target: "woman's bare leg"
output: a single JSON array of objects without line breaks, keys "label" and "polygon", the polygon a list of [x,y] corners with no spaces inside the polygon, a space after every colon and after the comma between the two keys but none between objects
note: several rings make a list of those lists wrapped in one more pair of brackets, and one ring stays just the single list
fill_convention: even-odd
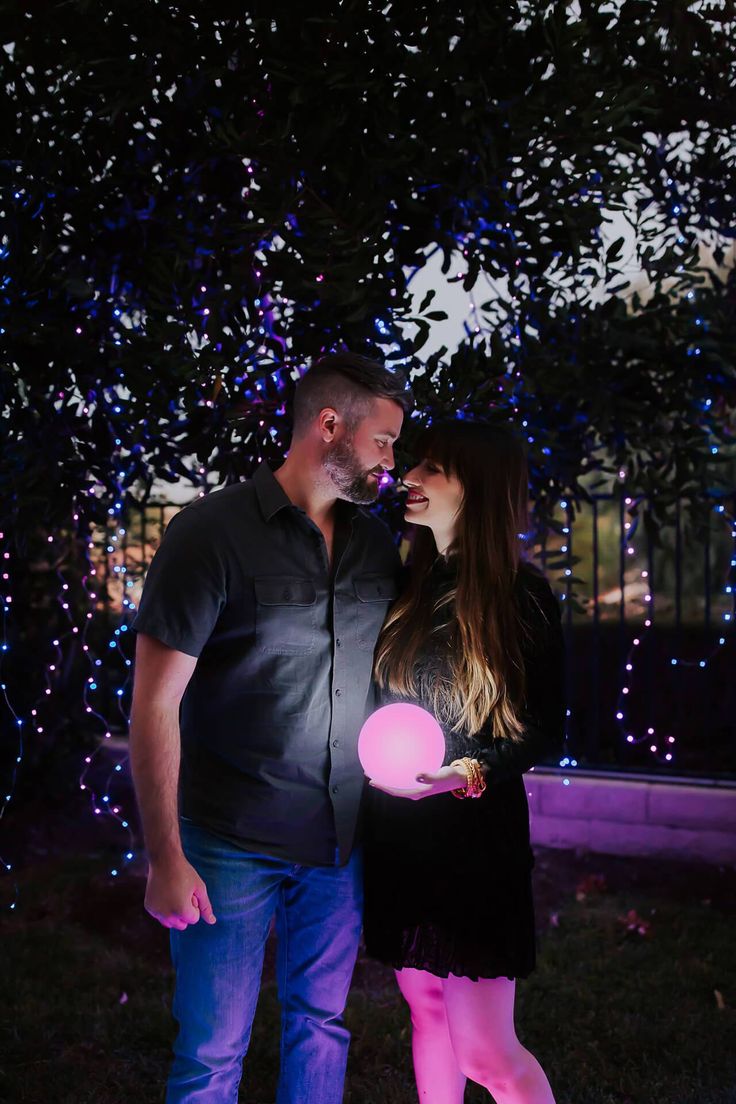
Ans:
[{"label": "woman's bare leg", "polygon": [[425,971],[407,968],[396,972],[399,987],[411,1010],[413,1061],[419,1101],[423,1104],[462,1104],[466,1079],[458,1065],[450,1038],[443,997],[443,980]]},{"label": "woman's bare leg", "polygon": [[505,978],[482,979],[477,982],[452,976],[441,981],[449,1032],[458,1066],[467,1077],[487,1088],[497,1104],[554,1104],[553,1093],[544,1072],[534,1056],[522,1046],[516,1035],[514,1023],[515,982]]}]

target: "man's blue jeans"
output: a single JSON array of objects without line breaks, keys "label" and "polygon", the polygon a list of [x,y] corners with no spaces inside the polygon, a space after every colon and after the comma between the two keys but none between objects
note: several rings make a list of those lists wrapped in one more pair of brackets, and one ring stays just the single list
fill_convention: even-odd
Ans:
[{"label": "man's blue jeans", "polygon": [[357,953],[362,913],[362,869],[357,853],[345,867],[307,867],[240,849],[185,820],[182,824],[182,840],[187,858],[205,881],[217,921],[213,926],[200,921],[181,932],[171,931],[172,957],[177,975],[173,1011],[179,1024],[166,1104],[236,1104],[243,1060],[248,1047],[260,984],[265,944],[272,917],[276,916],[278,990],[282,1013],[280,1073],[276,1104],[338,1104],[342,1100],[349,1034],[343,1023],[343,1013]]}]

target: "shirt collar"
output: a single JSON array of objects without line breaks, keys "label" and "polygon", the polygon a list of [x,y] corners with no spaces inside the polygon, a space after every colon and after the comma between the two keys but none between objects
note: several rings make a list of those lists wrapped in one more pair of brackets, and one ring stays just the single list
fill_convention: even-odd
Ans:
[{"label": "shirt collar", "polygon": [[[268,522],[281,510],[286,507],[296,509],[277,479],[267,462],[263,461],[254,472],[253,480],[260,508],[264,518]],[[351,521],[357,512],[358,507],[352,503],[338,499],[337,504],[338,517]]]},{"label": "shirt collar", "polygon": [[269,465],[264,461],[258,467],[254,473],[253,480],[260,508],[265,520],[270,521],[283,507],[293,507],[292,503],[279,483]]}]

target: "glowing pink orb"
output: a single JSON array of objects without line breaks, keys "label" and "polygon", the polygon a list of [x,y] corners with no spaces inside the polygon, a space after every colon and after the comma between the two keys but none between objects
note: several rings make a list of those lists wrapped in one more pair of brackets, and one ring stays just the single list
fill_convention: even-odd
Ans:
[{"label": "glowing pink orb", "polygon": [[379,785],[401,790],[417,789],[416,775],[425,772],[436,772],[442,765],[445,754],[445,739],[440,725],[431,713],[411,703],[395,703],[380,708],[367,719],[361,730],[358,741],[358,755],[365,774]]}]

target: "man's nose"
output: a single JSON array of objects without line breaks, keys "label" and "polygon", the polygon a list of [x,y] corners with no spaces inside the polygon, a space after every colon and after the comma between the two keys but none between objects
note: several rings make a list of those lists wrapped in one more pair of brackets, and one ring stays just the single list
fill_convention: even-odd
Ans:
[{"label": "man's nose", "polygon": [[388,445],[385,451],[385,456],[382,462],[387,471],[391,471],[395,466],[394,450],[392,445]]}]

